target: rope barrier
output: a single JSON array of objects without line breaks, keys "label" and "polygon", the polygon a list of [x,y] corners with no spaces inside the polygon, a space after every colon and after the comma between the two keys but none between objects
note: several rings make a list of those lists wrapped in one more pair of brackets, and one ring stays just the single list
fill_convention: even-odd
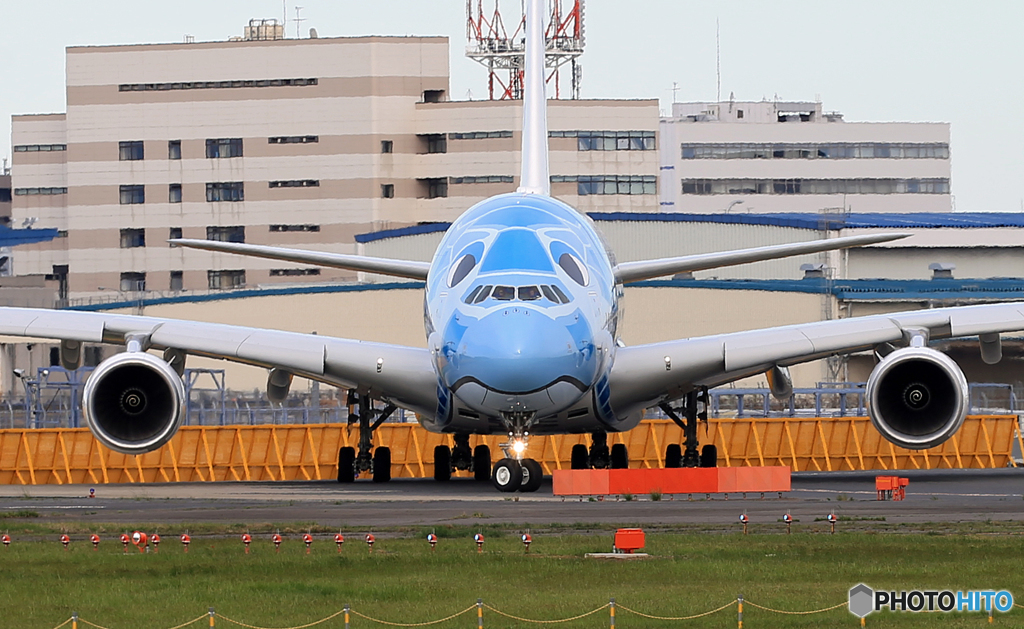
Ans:
[{"label": "rope barrier", "polygon": [[246,627],[246,629],[303,629],[324,623],[330,620],[338,617],[345,613],[344,609],[339,611],[326,618],[302,625],[298,625],[294,627],[281,627],[277,628],[263,627],[258,627],[254,625],[248,625],[242,622],[228,618],[222,614],[214,612],[214,616],[218,618],[237,625],[241,627]]},{"label": "rope barrier", "polygon": [[846,602],[835,605],[831,607],[808,611],[788,611],[775,609],[759,605],[748,600],[746,604],[759,609],[776,613],[791,615],[805,615],[821,613],[833,610],[848,605],[848,603]]},{"label": "rope barrier", "polygon": [[353,610],[349,610],[351,614],[369,621],[391,626],[406,627],[418,627],[439,624],[463,615],[470,611],[476,609],[477,605],[473,605],[464,610],[438,620],[419,623],[397,623],[374,618],[367,616]]},{"label": "rope barrier", "polygon": [[672,621],[690,620],[707,616],[717,613],[735,605],[739,601],[734,600],[716,609],[694,615],[682,617],[667,617],[651,615],[647,614],[631,609],[620,604],[616,604],[617,608],[642,617],[650,619]]},{"label": "rope barrier", "polygon": [[60,629],[68,624],[72,622],[73,618],[69,618],[66,620],[52,629]]},{"label": "rope barrier", "polygon": [[200,620],[204,620],[208,618],[208,614],[204,613],[203,615],[185,623],[176,626],[169,629],[182,629],[182,628],[193,624],[200,621]]},{"label": "rope barrier", "polygon": [[541,620],[522,618],[503,612],[484,603],[485,608],[499,615],[518,621],[540,624],[554,624],[573,621],[592,615],[609,607],[611,604],[605,604],[598,608],[588,612],[569,618],[554,620]]},{"label": "rope barrier", "polygon": [[85,624],[96,628],[97,629],[109,629],[101,626],[78,617],[78,621]]}]

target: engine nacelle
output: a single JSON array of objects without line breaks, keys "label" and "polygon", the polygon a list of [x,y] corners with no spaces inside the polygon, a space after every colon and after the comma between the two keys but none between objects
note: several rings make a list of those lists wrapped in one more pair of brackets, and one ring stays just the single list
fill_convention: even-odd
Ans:
[{"label": "engine nacelle", "polygon": [[941,352],[924,347],[911,347],[897,350],[889,354],[875,367],[868,380],[866,389],[868,412],[874,426],[886,439],[899,446],[909,449],[925,449],[941,444],[958,431],[967,415],[969,400],[968,384],[961,368],[950,358]]},{"label": "engine nacelle", "polygon": [[181,379],[167,362],[145,352],[124,352],[103,361],[90,376],[83,390],[83,405],[88,426],[95,437],[108,448],[125,454],[138,455],[158,449],[172,438],[185,419],[185,390]]}]

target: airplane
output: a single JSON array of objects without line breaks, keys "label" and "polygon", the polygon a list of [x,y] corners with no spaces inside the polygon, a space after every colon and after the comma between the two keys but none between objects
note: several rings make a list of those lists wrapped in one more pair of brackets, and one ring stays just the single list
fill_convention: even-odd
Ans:
[{"label": "airplane", "polygon": [[[658,407],[683,428],[684,442],[666,447],[666,466],[716,466],[715,445],[699,446],[697,425],[706,415],[708,388],[764,373],[774,396],[784,399],[793,394],[789,366],[838,354],[873,350],[879,359],[866,384],[867,407],[873,424],[892,444],[919,450],[943,443],[962,426],[968,407],[968,386],[962,370],[948,356],[927,346],[935,339],[978,335],[982,360],[992,365],[1002,358],[1000,333],[1024,330],[1024,303],[1006,303],[946,308],[826,321],[624,347],[618,329],[623,284],[657,277],[891,241],[906,234],[876,234],[618,264],[587,216],[550,195],[544,70],[543,0],[528,0],[521,184],[515,192],[489,198],[468,209],[449,227],[430,263],[201,240],[172,239],[179,246],[423,280],[426,349],[247,327],[138,316],[40,309],[0,308],[0,334],[60,339],[60,363],[71,370],[81,365],[82,343],[117,343],[127,350],[102,361],[86,382],[82,401],[88,426],[100,443],[133,456],[158,449],[172,438],[185,419],[183,372],[188,355],[217,358],[269,368],[267,391],[271,401],[283,401],[295,375],[349,390],[351,423],[359,423],[359,446],[340,448],[338,481],[351,482],[364,473],[379,483],[391,479],[391,450],[373,444],[373,431],[399,407],[414,412],[425,430],[453,435],[454,449],[441,445],[434,450],[435,480],[449,480],[454,470],[470,471],[502,492],[537,491],[543,478],[540,464],[525,456],[530,436],[590,433],[592,445],[577,444],[571,453],[571,468],[628,467],[628,453],[622,443],[609,449],[607,435],[637,427],[646,409]],[[486,444],[469,449],[471,435],[508,435],[496,464]]]}]

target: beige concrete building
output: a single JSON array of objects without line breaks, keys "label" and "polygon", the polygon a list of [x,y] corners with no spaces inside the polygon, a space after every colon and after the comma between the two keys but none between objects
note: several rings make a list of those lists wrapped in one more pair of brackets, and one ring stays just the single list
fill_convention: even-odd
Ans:
[{"label": "beige concrete building", "polygon": [[822,102],[748,102],[728,101],[717,103],[674,103],[672,116],[661,121],[661,201],[664,211],[696,213],[731,212],[735,213],[812,212],[832,211],[864,213],[948,212],[952,209],[950,190],[950,127],[948,123],[869,122],[845,122],[841,113],[823,111]]},{"label": "beige concrete building", "polygon": [[[67,48],[67,113],[13,117],[13,221],[60,229],[60,238],[16,249],[17,273],[49,275],[63,281],[61,294],[73,302],[125,299],[125,293],[200,291],[301,282],[344,282],[356,279],[351,273],[167,247],[168,237],[204,238],[347,252],[355,251],[354,235],[383,228],[451,220],[475,202],[516,188],[519,169],[520,104],[508,101],[448,102],[449,41],[443,37],[356,37]],[[658,104],[650,101],[553,101],[550,113],[553,193],[586,211],[656,211]]]}]

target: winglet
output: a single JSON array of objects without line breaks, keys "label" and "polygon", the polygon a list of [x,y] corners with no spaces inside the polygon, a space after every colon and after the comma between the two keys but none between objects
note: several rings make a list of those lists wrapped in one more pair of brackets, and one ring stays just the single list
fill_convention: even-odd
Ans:
[{"label": "winglet", "polygon": [[522,165],[520,185],[517,191],[521,193],[550,195],[550,187],[545,65],[546,45],[544,22],[544,0],[527,0],[526,39],[522,135]]}]

